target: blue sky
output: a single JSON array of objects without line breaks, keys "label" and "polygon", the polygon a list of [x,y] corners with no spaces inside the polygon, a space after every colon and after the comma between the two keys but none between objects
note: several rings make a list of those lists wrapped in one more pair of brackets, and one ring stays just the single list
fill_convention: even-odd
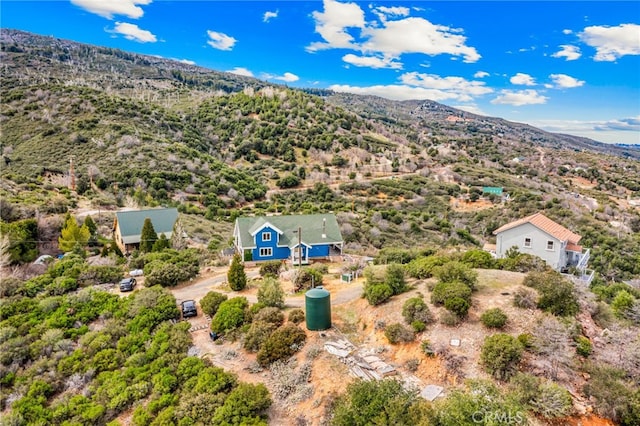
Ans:
[{"label": "blue sky", "polygon": [[1,26],[93,44],[185,61],[212,69],[237,73],[295,87],[315,87],[399,99],[429,99],[472,112],[531,124],[546,130],[584,136],[608,143],[640,143],[640,1],[533,2],[477,1],[350,2],[345,0],[305,1],[198,1],[133,0],[3,1],[1,6]]}]

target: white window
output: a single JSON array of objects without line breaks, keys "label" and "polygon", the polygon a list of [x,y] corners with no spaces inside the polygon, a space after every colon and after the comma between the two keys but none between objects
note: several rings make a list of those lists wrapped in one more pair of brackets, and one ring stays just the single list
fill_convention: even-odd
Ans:
[{"label": "white window", "polygon": [[554,249],[554,241],[548,240],[547,243],[547,250],[553,251]]},{"label": "white window", "polygon": [[527,237],[527,238],[524,239],[524,247],[527,248],[531,248],[532,246],[532,239]]},{"label": "white window", "polygon": [[271,241],[271,232],[263,232],[262,235],[262,241]]},{"label": "white window", "polygon": [[260,248],[260,257],[271,257],[272,255],[272,248]]}]

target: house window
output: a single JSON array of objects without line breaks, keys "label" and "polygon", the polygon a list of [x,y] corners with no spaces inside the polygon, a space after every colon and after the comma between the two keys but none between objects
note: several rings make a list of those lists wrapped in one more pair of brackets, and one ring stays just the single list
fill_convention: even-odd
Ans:
[{"label": "house window", "polygon": [[547,240],[547,250],[553,251],[554,249],[554,241],[549,240],[548,242]]},{"label": "house window", "polygon": [[263,232],[262,235],[262,241],[271,241],[271,232]]},{"label": "house window", "polygon": [[532,239],[527,237],[527,238],[524,239],[524,247],[527,248],[531,248],[532,246]]},{"label": "house window", "polygon": [[272,248],[260,248],[260,257],[271,257],[273,253],[272,252]]}]

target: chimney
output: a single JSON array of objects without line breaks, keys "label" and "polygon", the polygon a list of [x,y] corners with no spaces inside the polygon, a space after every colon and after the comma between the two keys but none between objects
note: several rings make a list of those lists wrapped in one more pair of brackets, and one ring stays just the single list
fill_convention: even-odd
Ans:
[{"label": "chimney", "polygon": [[326,218],[323,218],[322,236],[322,238],[326,238]]}]

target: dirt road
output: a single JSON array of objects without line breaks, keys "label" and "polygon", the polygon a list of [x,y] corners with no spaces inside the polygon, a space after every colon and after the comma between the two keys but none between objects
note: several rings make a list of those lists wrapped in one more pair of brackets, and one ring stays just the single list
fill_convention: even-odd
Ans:
[{"label": "dirt road", "polygon": [[[250,289],[237,292],[228,290],[226,286],[227,277],[225,272],[219,273],[211,277],[203,278],[190,283],[184,284],[170,290],[179,304],[181,301],[190,299],[198,301],[204,297],[210,291],[214,291],[225,294],[230,297],[245,296],[250,303],[256,303],[257,299],[256,292]],[[334,289],[331,294],[331,305],[337,305],[350,302],[361,297],[363,289],[361,282],[356,284],[346,285],[342,288]],[[304,307],[305,302],[303,293],[285,297],[285,305],[287,308],[296,307]],[[247,278],[252,279],[259,276],[258,271],[247,271]]]}]

